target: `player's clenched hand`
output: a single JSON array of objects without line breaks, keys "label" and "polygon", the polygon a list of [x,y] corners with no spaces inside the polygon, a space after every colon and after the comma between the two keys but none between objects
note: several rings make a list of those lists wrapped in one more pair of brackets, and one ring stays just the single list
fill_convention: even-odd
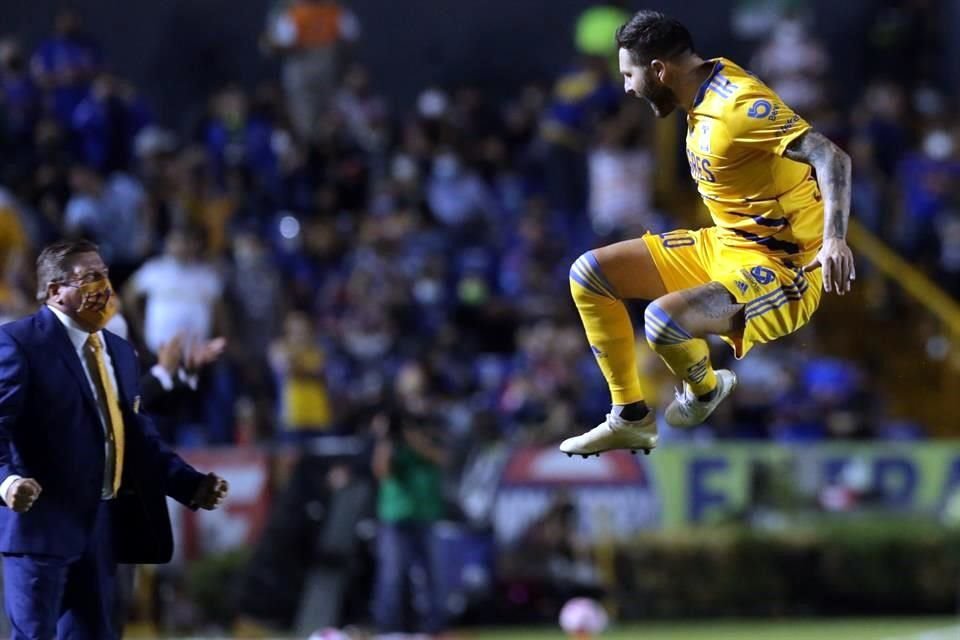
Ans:
[{"label": "player's clenched hand", "polygon": [[6,495],[2,496],[8,507],[18,513],[22,513],[28,511],[32,506],[41,493],[42,489],[38,482],[31,478],[21,478],[16,480],[8,487]]},{"label": "player's clenched hand", "polygon": [[842,295],[850,290],[852,281],[855,280],[855,267],[852,253],[845,240],[840,238],[825,238],[822,247],[813,261],[804,267],[805,273],[822,267],[822,277],[824,290],[828,292],[835,291],[838,295]]}]

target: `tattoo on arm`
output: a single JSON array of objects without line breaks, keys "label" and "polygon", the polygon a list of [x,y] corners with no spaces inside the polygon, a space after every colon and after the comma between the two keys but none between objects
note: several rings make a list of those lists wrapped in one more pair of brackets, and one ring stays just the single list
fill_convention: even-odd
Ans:
[{"label": "tattoo on arm", "polygon": [[823,135],[815,131],[808,131],[790,143],[783,155],[787,158],[810,165],[815,169],[817,180],[824,199],[824,238],[845,238],[850,210],[851,188],[851,162],[849,156]]},{"label": "tattoo on arm", "polygon": [[846,224],[848,216],[839,215],[831,216],[831,227],[828,231],[828,237],[834,237],[845,238],[846,232]]}]

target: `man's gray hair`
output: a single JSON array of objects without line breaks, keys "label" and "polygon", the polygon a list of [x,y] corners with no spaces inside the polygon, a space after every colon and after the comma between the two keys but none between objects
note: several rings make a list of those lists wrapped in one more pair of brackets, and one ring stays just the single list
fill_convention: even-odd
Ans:
[{"label": "man's gray hair", "polygon": [[42,250],[36,261],[37,275],[37,292],[36,297],[39,302],[46,303],[48,296],[48,289],[50,284],[68,280],[71,274],[71,258],[77,254],[88,253],[100,253],[97,245],[90,241],[81,239],[70,241],[60,241],[47,246]]}]

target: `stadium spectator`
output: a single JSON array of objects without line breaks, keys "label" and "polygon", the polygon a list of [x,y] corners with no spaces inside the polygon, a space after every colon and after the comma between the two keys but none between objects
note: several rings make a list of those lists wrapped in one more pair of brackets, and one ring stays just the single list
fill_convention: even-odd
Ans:
[{"label": "stadium spectator", "polygon": [[30,308],[23,289],[33,278],[27,273],[28,255],[30,243],[23,221],[25,213],[22,207],[12,194],[0,187],[0,314],[6,314],[11,320],[23,314]]},{"label": "stadium spectator", "polygon": [[376,440],[373,457],[373,471],[380,484],[377,508],[379,527],[377,537],[377,564],[373,606],[374,619],[379,633],[395,633],[407,631],[404,619],[406,585],[412,585],[418,618],[415,631],[431,634],[441,633],[445,627],[444,602],[437,583],[443,565],[434,536],[434,524],[444,515],[441,471],[448,454],[437,440],[438,416],[431,415],[433,390],[425,368],[415,363],[409,363],[398,372],[396,387],[398,405],[395,410],[379,413],[371,424]]},{"label": "stadium spectator", "polygon": [[55,19],[54,34],[39,44],[31,60],[31,69],[36,82],[46,93],[48,110],[64,128],[70,126],[75,108],[85,97],[93,79],[102,66],[101,46],[83,29],[82,18],[72,9],[61,9]]},{"label": "stadium spectator", "polygon": [[361,65],[355,63],[346,71],[342,88],[336,93],[335,104],[338,117],[345,123],[350,135],[356,144],[370,154],[382,152],[386,141],[388,121],[388,113],[386,104],[383,98],[373,92],[369,71]]},{"label": "stadium spectator", "polygon": [[178,334],[187,342],[209,339],[221,321],[217,310],[221,300],[223,285],[221,275],[201,257],[201,243],[196,231],[186,228],[175,228],[166,237],[164,255],[148,261],[132,275],[124,292],[124,300],[128,316],[142,333],[146,346],[154,352]]},{"label": "stadium spectator", "polygon": [[474,169],[464,165],[463,160],[457,152],[451,149],[446,149],[439,152],[434,158],[430,176],[427,181],[426,192],[427,201],[437,219],[454,230],[481,227],[496,214],[495,205],[488,187]]},{"label": "stadium spectator", "polygon": [[751,61],[751,70],[764,80],[784,101],[799,112],[808,114],[811,118],[823,106],[827,96],[823,77],[827,71],[829,58],[824,46],[811,35],[805,23],[796,17],[781,20],[772,31],[768,40],[762,44]]},{"label": "stadium spectator", "polygon": [[143,188],[137,178],[131,174],[118,172],[106,175],[94,166],[79,164],[70,169],[70,181],[73,194],[66,206],[63,224],[64,229],[71,237],[85,237],[94,239],[101,245],[103,254],[111,263],[115,281],[120,287],[148,254],[152,247],[153,237],[147,214],[147,202]]},{"label": "stadium spectator", "polygon": [[40,115],[41,97],[40,92],[29,73],[25,54],[19,41],[13,38],[5,38],[0,43],[0,100],[4,116],[3,134],[0,138],[8,138],[8,142],[16,146],[28,146],[33,136],[33,130]]},{"label": "stadium spectator", "polygon": [[309,141],[318,136],[320,119],[332,100],[338,78],[338,67],[342,61],[344,47],[359,38],[360,26],[357,16],[341,3],[330,0],[294,0],[286,10],[269,25],[265,39],[271,50],[284,55],[283,84],[286,92],[289,112],[296,131],[302,139]]},{"label": "stadium spectator", "polygon": [[654,160],[646,138],[647,128],[639,111],[640,103],[624,103],[616,114],[599,122],[596,143],[588,154],[589,186],[588,208],[594,232],[599,236],[640,235],[645,232],[663,230],[653,210],[653,188]]},{"label": "stadium spectator", "polygon": [[597,121],[616,111],[621,101],[621,93],[612,80],[608,61],[605,57],[588,56],[582,58],[556,80],[551,100],[543,113],[540,130],[546,194],[552,211],[563,213],[571,225],[577,213],[585,209],[588,197],[586,158],[585,154],[594,134],[594,126]]},{"label": "stadium spectator", "polygon": [[134,138],[141,128],[149,124],[151,117],[148,109],[138,101],[132,87],[126,86],[117,78],[107,73],[101,73],[94,79],[90,92],[82,99],[73,112],[71,126],[79,141],[81,160],[105,173],[127,170],[131,164]]},{"label": "stadium spectator", "polygon": [[935,222],[960,194],[956,186],[957,179],[960,174],[960,165],[954,133],[946,127],[932,126],[924,133],[920,149],[903,155],[897,170],[897,176],[902,193],[902,214],[897,231],[898,245],[909,257],[918,258],[935,243]]},{"label": "stadium spectator", "polygon": [[196,343],[185,349],[181,335],[177,335],[160,347],[156,355],[156,361],[141,378],[142,404],[144,412],[153,416],[176,416],[186,399],[197,391],[199,370],[216,361],[222,354],[226,346],[226,340],[220,337],[204,342]]},{"label": "stadium spectator", "polygon": [[283,335],[271,345],[269,359],[278,389],[278,405],[280,417],[278,424],[278,434],[291,440],[330,431],[333,420],[330,400],[325,381],[324,370],[324,354],[319,345],[308,315],[301,312],[291,312],[286,317]]}]

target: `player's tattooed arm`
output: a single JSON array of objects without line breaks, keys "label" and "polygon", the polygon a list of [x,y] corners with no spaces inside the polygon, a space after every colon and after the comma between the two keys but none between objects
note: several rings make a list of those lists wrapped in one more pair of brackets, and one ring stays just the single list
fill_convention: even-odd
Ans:
[{"label": "player's tattooed arm", "polygon": [[804,268],[809,271],[822,266],[824,288],[828,293],[832,289],[841,295],[850,289],[850,282],[855,279],[855,269],[852,254],[846,244],[846,236],[850,210],[851,194],[851,161],[849,156],[826,137],[816,131],[810,130],[798,137],[789,144],[783,156],[809,165],[814,168],[824,203],[824,239],[823,246],[816,259]]},{"label": "player's tattooed arm", "polygon": [[818,132],[812,130],[803,134],[791,142],[784,154],[787,158],[808,164],[815,169],[818,183],[824,199],[825,215],[824,238],[845,238],[850,209],[851,191],[851,161],[848,155],[827,138]]}]

